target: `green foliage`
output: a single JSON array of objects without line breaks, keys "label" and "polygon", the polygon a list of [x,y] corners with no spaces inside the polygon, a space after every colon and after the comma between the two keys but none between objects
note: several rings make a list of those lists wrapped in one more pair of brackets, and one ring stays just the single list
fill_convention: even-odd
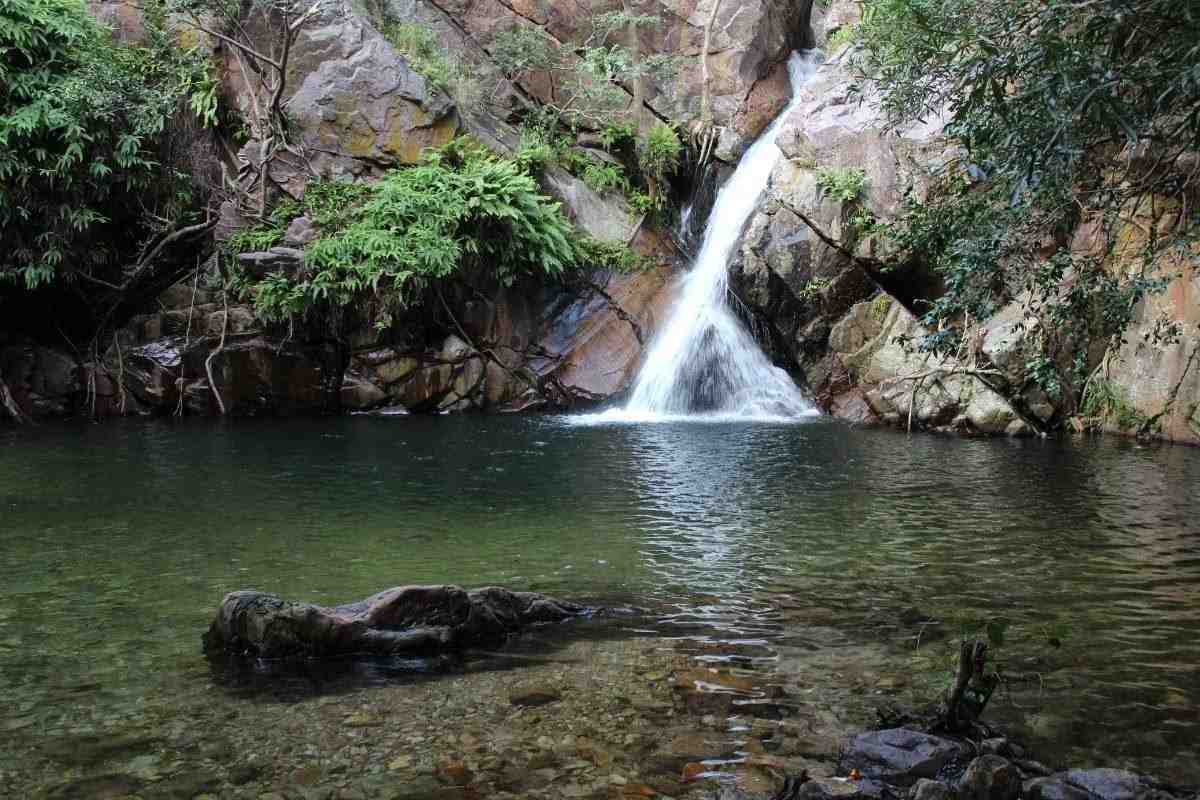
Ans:
[{"label": "green foliage", "polygon": [[1131,405],[1127,393],[1123,388],[1109,380],[1102,378],[1096,378],[1089,383],[1082,399],[1080,413],[1085,417],[1110,419],[1122,431],[1139,431],[1147,424],[1147,419]]},{"label": "green foliage", "polygon": [[169,220],[182,214],[188,204],[187,180],[163,168],[157,155],[173,118],[187,106],[207,125],[216,120],[216,82],[206,61],[192,52],[183,52],[150,18],[147,46],[120,45],[90,17],[81,0],[0,0],[0,241],[0,281],[19,281],[32,288],[73,272],[91,272],[121,262],[149,230],[148,216],[141,211],[153,201],[155,216]]},{"label": "green foliage", "polygon": [[526,170],[533,173],[539,173],[547,166],[555,162],[557,158],[556,150],[549,137],[542,128],[527,126],[522,128],[520,145],[514,157],[517,162]]},{"label": "green foliage", "polygon": [[461,104],[471,106],[479,101],[480,89],[474,71],[466,61],[448,59],[444,50],[433,31],[423,25],[386,19],[380,24],[380,31],[388,41],[409,63],[413,70],[425,78],[432,88],[454,97]]},{"label": "green foliage", "polygon": [[678,59],[662,54],[644,56],[621,41],[627,33],[662,24],[656,16],[609,12],[592,16],[590,33],[581,43],[560,43],[534,26],[518,25],[497,34],[492,41],[490,52],[493,60],[505,75],[514,80],[537,73],[551,73],[556,84],[555,99],[547,104],[552,128],[562,125],[573,128],[584,125],[615,133],[627,130],[631,113],[626,87],[645,79],[670,80],[678,71]]},{"label": "green foliage", "polygon": [[[1027,362],[1027,375],[1049,391],[1073,397],[1088,367],[1080,362],[1066,371],[1056,365],[1063,350],[1082,352],[1091,342],[1121,337],[1140,298],[1166,284],[1127,266],[1139,260],[1145,266],[1196,222],[1185,218],[1174,231],[1152,230],[1140,254],[1122,253],[1126,267],[1113,268],[1106,258],[1073,255],[1066,243],[1084,214],[1100,222],[1110,244],[1134,208],[1185,194],[1187,177],[1178,158],[1200,144],[1200,8],[1170,0],[1124,0],[1120,3],[1079,3],[1072,0],[867,0],[860,30],[862,79],[875,83],[893,127],[947,112],[949,133],[963,141],[968,154],[939,189],[924,199],[908,198],[900,221],[885,227],[907,263],[925,263],[941,276],[947,291],[931,303],[923,320],[935,331],[922,344],[927,349],[947,353],[958,347],[968,322],[983,319],[1003,304],[1023,296],[1043,323],[1043,353]],[[1138,156],[1119,167],[1121,151]]]},{"label": "green foliage", "polygon": [[583,168],[581,177],[587,185],[599,194],[604,194],[614,190],[625,192],[629,190],[629,182],[620,165],[588,158]]},{"label": "green foliage", "polygon": [[580,238],[576,243],[579,263],[583,266],[605,269],[623,273],[641,272],[653,266],[653,261],[639,255],[624,243],[601,240],[589,236]]},{"label": "green foliage", "polygon": [[347,184],[324,184],[312,209],[341,210],[341,217],[329,221],[331,229],[307,247],[304,269],[300,275],[271,274],[255,284],[243,284],[262,317],[277,320],[379,300],[384,306],[403,306],[419,301],[426,290],[449,278],[483,272],[507,286],[522,272],[557,276],[579,259],[570,225],[556,204],[540,194],[533,179],[515,161],[496,158],[480,148],[458,141],[430,153],[419,166],[394,170],[373,187],[349,189]]},{"label": "green foliage", "polygon": [[637,136],[637,127],[630,121],[614,121],[604,126],[600,133],[600,139],[603,146],[606,150],[612,151],[625,145],[635,143]]},{"label": "green foliage", "polygon": [[[651,182],[652,187],[659,186],[678,170],[682,151],[682,144],[674,128],[663,124],[658,124],[649,130],[638,150],[639,165],[643,173]],[[657,187],[651,194],[655,194]]]},{"label": "green foliage", "polygon": [[845,25],[837,28],[828,38],[826,45],[826,49],[829,53],[833,53],[845,46],[858,40],[859,36],[857,26],[849,25]]},{"label": "green foliage", "polygon": [[866,174],[863,170],[855,168],[839,168],[825,167],[819,169],[816,176],[817,184],[830,196],[844,204],[858,200],[866,188],[868,183]]}]

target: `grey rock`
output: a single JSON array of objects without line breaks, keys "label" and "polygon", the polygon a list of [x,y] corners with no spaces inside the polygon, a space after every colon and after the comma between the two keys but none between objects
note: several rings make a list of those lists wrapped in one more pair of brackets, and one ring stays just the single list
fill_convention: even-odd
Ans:
[{"label": "grey rock", "polygon": [[1104,800],[1132,800],[1148,788],[1142,778],[1134,773],[1122,770],[1109,768],[1099,768],[1095,769],[1073,769],[1055,776],[1063,778],[1066,782]]},{"label": "grey rock", "polygon": [[954,794],[948,785],[940,781],[922,778],[915,783],[909,793],[910,800],[952,800]]},{"label": "grey rock", "polygon": [[1068,783],[1059,777],[1038,777],[1023,782],[1022,797],[1026,800],[1091,800],[1091,796],[1087,792]]},{"label": "grey rock", "polygon": [[302,265],[304,261],[304,251],[295,248],[281,247],[274,247],[267,251],[244,253],[238,254],[237,259],[242,266],[256,276],[260,276],[269,272],[281,270],[292,270]]},{"label": "grey rock", "polygon": [[1016,767],[1007,760],[998,755],[987,754],[979,757],[972,761],[960,782],[960,793],[967,800],[1016,800],[1021,791],[1021,776]]},{"label": "grey rock", "polygon": [[362,601],[330,608],[286,601],[274,595],[252,590],[235,591],[225,597],[203,641],[205,652],[270,658],[315,657],[355,654],[435,653],[473,644],[494,643],[530,624],[561,621],[585,613],[586,608],[531,592],[514,592],[494,586],[468,591],[453,585],[405,586],[388,589]]},{"label": "grey rock", "polygon": [[942,768],[964,754],[964,748],[957,743],[908,729],[890,729],[859,734],[845,741],[840,767],[846,772],[856,768],[865,776],[904,786],[912,785],[918,778],[935,778]]},{"label": "grey rock", "polygon": [[318,238],[319,234],[307,216],[301,216],[292,220],[285,233],[283,241],[287,245],[293,247],[301,247]]}]

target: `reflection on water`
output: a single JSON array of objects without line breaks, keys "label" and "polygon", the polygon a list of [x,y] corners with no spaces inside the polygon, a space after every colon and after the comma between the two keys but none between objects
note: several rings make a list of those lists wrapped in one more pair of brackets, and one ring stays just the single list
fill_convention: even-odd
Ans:
[{"label": "reflection on water", "polygon": [[[812,688],[817,670],[871,702],[928,696],[950,640],[970,621],[1003,616],[1013,624],[1000,654],[1013,680],[989,713],[1033,739],[1050,758],[1085,758],[1095,748],[1121,763],[1197,781],[1200,643],[1200,452],[1119,442],[969,441],[856,430],[821,420],[792,425],[686,424],[578,426],[556,418],[477,418],[138,423],[0,431],[0,696],[0,746],[152,716],[157,727],[204,705],[241,703],[262,674],[229,690],[199,657],[199,637],[223,592],[249,586],[319,603],[345,602],[403,582],[503,583],[589,601],[641,605],[650,615],[619,631],[666,645],[697,663],[750,671],[738,703],[761,695],[766,685]],[[361,666],[316,680],[317,691],[424,678],[423,665]],[[776,701],[761,716],[787,714]]]}]

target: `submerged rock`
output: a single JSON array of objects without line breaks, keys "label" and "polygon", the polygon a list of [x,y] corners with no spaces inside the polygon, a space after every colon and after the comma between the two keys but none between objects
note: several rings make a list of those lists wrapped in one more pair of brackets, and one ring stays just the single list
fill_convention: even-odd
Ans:
[{"label": "submerged rock", "polygon": [[530,592],[514,592],[493,586],[469,591],[454,585],[432,586],[407,586],[388,589],[360,602],[329,608],[287,601],[271,594],[250,590],[232,592],[225,597],[203,641],[205,652],[272,658],[317,657],[348,654],[387,655],[405,653],[427,653],[498,641],[528,625],[560,621],[586,613],[585,607]]},{"label": "submerged rock", "polygon": [[964,748],[958,743],[915,731],[899,728],[860,734],[846,741],[840,765],[846,772],[856,768],[862,775],[900,785],[910,785],[920,778],[935,778],[944,767],[963,754]]},{"label": "submerged rock", "polygon": [[1022,790],[1021,776],[1017,768],[1005,759],[997,755],[987,754],[979,757],[972,761],[962,779],[960,786],[961,795],[968,800],[1017,800]]}]

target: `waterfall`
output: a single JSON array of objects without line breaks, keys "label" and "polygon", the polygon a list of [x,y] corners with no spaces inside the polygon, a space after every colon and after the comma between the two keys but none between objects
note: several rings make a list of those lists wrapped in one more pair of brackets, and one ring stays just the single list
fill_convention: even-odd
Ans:
[{"label": "waterfall", "polygon": [[791,419],[816,414],[786,373],[771,363],[729,306],[728,263],[747,221],[759,203],[781,153],[774,141],[784,120],[799,101],[800,88],[811,78],[820,62],[819,53],[793,54],[788,64],[794,99],[743,157],[716,199],[694,265],[682,280],[675,305],[664,327],[655,335],[626,406],[598,415],[606,420],[648,421],[677,418],[770,420]]}]

